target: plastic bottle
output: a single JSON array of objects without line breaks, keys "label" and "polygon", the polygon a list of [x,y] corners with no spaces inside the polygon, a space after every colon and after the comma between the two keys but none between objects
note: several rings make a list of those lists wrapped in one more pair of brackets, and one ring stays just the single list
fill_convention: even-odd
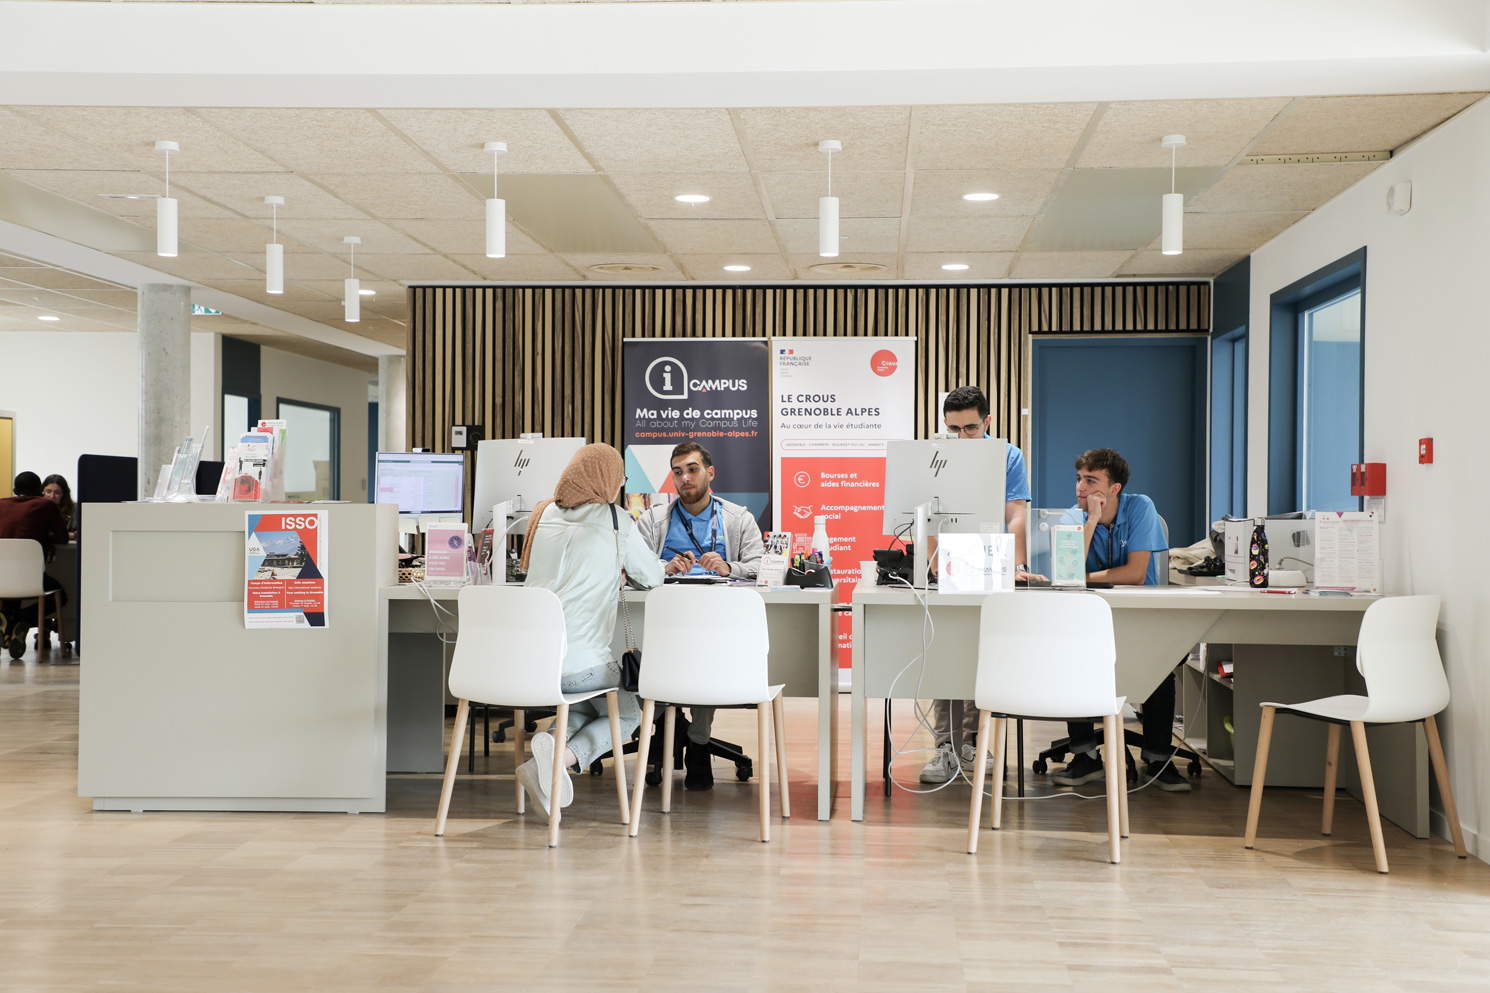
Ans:
[{"label": "plastic bottle", "polygon": [[810,547],[820,555],[825,566],[831,568],[832,559],[830,544],[826,529],[826,516],[815,516],[815,524]]},{"label": "plastic bottle", "polygon": [[1269,559],[1269,546],[1263,518],[1258,518],[1250,542],[1248,561],[1248,569],[1249,587],[1255,589],[1267,588],[1267,574]]}]

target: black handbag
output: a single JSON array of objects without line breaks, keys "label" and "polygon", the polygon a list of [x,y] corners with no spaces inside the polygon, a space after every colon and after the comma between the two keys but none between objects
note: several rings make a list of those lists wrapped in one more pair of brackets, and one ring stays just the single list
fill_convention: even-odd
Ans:
[{"label": "black handbag", "polygon": [[[629,603],[626,596],[626,583],[622,582],[620,588],[621,611],[622,615],[627,647],[620,660],[620,688],[633,693],[638,692],[641,664],[641,652],[635,643],[629,613]],[[611,505],[611,511],[616,540],[618,571],[623,571],[619,533],[618,514],[615,505]]]}]

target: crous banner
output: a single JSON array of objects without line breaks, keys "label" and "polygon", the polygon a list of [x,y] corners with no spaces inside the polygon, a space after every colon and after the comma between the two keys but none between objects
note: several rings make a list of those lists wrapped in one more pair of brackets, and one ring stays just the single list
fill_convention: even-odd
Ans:
[{"label": "crous banner", "polygon": [[[836,601],[849,602],[859,574],[859,561],[871,559],[873,549],[888,547],[889,537],[883,534],[885,441],[914,438],[915,338],[772,338],[773,369],[772,428],[775,451],[776,530],[812,534],[815,516],[824,516],[832,554]],[[849,618],[842,617],[838,634],[841,666],[848,666],[852,641]]]},{"label": "crous banner", "polygon": [[771,519],[771,452],[769,444],[769,364],[767,340],[759,338],[738,339],[625,339],[622,346],[623,422],[628,502],[635,515],[658,499],[669,500],[676,496],[669,457],[677,443],[697,441],[709,452],[716,471],[712,490],[719,498],[748,507],[765,531]]}]

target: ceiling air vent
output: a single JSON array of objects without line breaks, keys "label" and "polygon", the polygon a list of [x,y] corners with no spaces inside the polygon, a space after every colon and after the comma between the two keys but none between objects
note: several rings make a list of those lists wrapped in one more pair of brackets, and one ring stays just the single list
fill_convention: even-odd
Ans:
[{"label": "ceiling air vent", "polygon": [[883,264],[863,262],[833,262],[816,264],[809,267],[812,272],[823,274],[848,276],[882,272],[888,268]]},{"label": "ceiling air vent", "polygon": [[587,268],[591,271],[614,274],[635,274],[661,271],[663,267],[657,264],[634,262],[616,262],[592,265]]}]

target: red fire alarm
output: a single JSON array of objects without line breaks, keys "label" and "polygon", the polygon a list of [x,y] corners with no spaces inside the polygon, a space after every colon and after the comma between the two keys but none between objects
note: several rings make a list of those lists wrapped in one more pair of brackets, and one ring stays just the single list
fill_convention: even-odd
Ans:
[{"label": "red fire alarm", "polygon": [[1433,464],[1433,438],[1424,438],[1419,440],[1418,445],[1418,460],[1420,464]]},{"label": "red fire alarm", "polygon": [[1351,494],[1355,496],[1382,497],[1386,495],[1386,463],[1351,464]]}]

